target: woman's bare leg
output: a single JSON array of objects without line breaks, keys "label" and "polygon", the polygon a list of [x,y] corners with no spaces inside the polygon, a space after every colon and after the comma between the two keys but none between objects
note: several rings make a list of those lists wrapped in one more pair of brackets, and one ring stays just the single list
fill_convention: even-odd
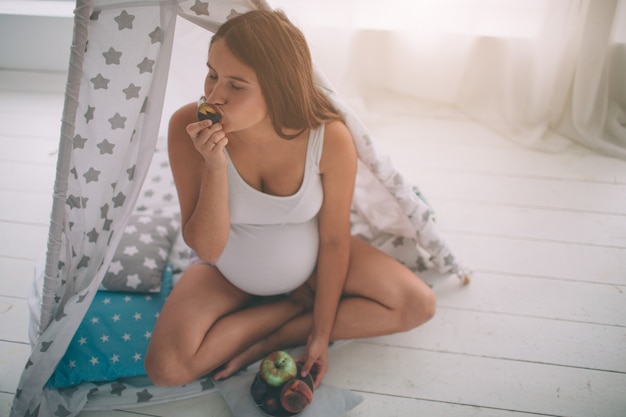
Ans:
[{"label": "woman's bare leg", "polygon": [[[432,290],[409,270],[391,258],[363,241],[353,238],[351,248],[350,266],[344,290],[344,296],[340,302],[334,327],[331,336],[331,340],[337,340],[370,337],[406,331],[418,326],[429,320],[434,314],[436,301]],[[225,378],[247,365],[275,350],[305,343],[312,328],[312,314],[306,313],[293,318],[275,332],[251,346],[230,361],[215,374],[215,378]],[[310,284],[315,285],[314,278]]]},{"label": "woman's bare leg", "polygon": [[230,284],[216,269],[210,266],[201,264],[191,266],[169,296],[156,323],[146,355],[145,364],[146,372],[156,385],[182,385],[208,373],[274,331],[304,310],[305,304],[302,300],[307,298],[296,292],[293,296],[268,303],[249,305],[254,298]]}]

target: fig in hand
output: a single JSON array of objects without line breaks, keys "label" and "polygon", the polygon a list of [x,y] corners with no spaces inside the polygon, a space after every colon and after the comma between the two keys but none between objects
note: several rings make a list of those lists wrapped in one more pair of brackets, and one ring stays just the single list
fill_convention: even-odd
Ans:
[{"label": "fig in hand", "polygon": [[212,121],[212,123],[217,123],[221,118],[221,116],[215,108],[215,107],[207,103],[205,98],[203,95],[198,102],[197,109],[197,117],[200,121],[208,119]]}]

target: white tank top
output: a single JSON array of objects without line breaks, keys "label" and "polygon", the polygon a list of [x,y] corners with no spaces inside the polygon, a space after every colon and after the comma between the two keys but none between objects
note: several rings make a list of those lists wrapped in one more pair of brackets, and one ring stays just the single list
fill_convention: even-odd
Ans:
[{"label": "white tank top", "polygon": [[302,184],[295,194],[288,196],[275,196],[258,191],[243,180],[229,157],[228,171],[229,203],[231,225],[227,245],[216,265],[222,274],[233,284],[245,292],[256,295],[275,295],[292,291],[304,283],[311,275],[316,267],[319,248],[318,214],[323,201],[323,190],[319,168],[323,145],[324,129],[323,124],[319,129],[310,131],[307,147],[305,167]]}]

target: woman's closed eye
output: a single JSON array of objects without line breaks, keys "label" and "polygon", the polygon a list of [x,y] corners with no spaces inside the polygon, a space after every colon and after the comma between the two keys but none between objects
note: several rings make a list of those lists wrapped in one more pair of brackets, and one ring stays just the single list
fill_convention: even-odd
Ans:
[{"label": "woman's closed eye", "polygon": [[[230,82],[228,85],[232,90],[237,91],[241,90],[245,87],[240,86],[234,82]],[[217,81],[219,77],[216,75],[218,74],[210,73],[208,74],[208,78],[212,81],[216,82]]]}]

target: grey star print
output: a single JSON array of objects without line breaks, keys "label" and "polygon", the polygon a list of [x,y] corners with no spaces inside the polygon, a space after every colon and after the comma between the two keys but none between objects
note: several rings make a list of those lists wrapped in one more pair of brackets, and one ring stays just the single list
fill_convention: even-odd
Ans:
[{"label": "grey star print", "polygon": [[208,2],[203,2],[199,0],[196,0],[194,6],[193,6],[189,9],[193,11],[199,16],[200,15],[209,15],[208,6],[209,6]]},{"label": "grey star print", "polygon": [[127,169],[128,178],[131,182],[133,180],[135,175],[136,165],[133,165],[131,168]]},{"label": "grey star print", "polygon": [[122,52],[116,51],[112,46],[108,51],[102,54],[105,58],[105,61],[106,65],[114,65],[112,64],[119,65],[120,63],[120,57],[122,56]]},{"label": "grey star print", "polygon": [[162,43],[163,41],[163,33],[160,27],[156,27],[153,32],[152,31],[149,35],[152,44],[157,43]]},{"label": "grey star print", "polygon": [[61,405],[59,405],[54,415],[56,417],[66,417],[71,415],[72,413],[63,406]]},{"label": "grey star print", "polygon": [[139,73],[142,74],[147,72],[152,73],[153,71],[153,66],[156,62],[153,60],[151,60],[146,57],[145,57],[142,62],[137,65],[139,69]]},{"label": "grey star print", "polygon": [[99,236],[99,234],[94,227],[91,231],[86,234],[89,240],[89,242],[94,243],[96,242]]},{"label": "grey star print", "polygon": [[97,182],[101,171],[95,170],[92,166],[87,172],[83,174],[84,179],[85,177],[86,183],[94,182]]},{"label": "grey star print", "polygon": [[146,402],[150,400],[153,396],[153,395],[149,393],[147,389],[144,389],[144,390],[138,393],[137,394],[137,402]]},{"label": "grey star print", "polygon": [[84,146],[87,140],[88,139],[84,138],[77,134],[73,139],[73,149],[84,149]]},{"label": "grey star print", "polygon": [[126,389],[126,386],[123,384],[119,382],[115,382],[111,384],[111,389],[112,387],[111,393],[112,395],[116,395],[121,396],[123,391]]},{"label": "grey star print", "polygon": [[104,204],[101,208],[100,206],[100,217],[103,219],[107,217],[108,216],[109,206],[108,204]]},{"label": "grey star print", "polygon": [[90,79],[90,80],[93,84],[95,90],[102,89],[108,89],[108,84],[111,80],[104,78],[100,73],[95,77]]},{"label": "grey star print", "polygon": [[124,204],[126,196],[121,192],[120,192],[114,197],[113,198],[114,208],[119,207],[120,207]]},{"label": "grey star print", "polygon": [[103,140],[103,141],[98,144],[97,145],[97,146],[100,150],[100,155],[107,154],[113,154],[113,149],[115,145],[111,143],[106,139]]},{"label": "grey star print", "polygon": [[135,18],[135,16],[131,15],[126,12],[126,10],[123,10],[120,15],[113,19],[118,23],[118,28],[119,30],[128,29],[132,29],[133,27],[133,22]]},{"label": "grey star print", "polygon": [[118,113],[115,113],[115,114],[112,118],[108,119],[112,129],[122,129],[125,127],[125,123],[127,119],[127,118],[122,116]]},{"label": "grey star print", "polygon": [[87,110],[84,115],[86,122],[87,123],[88,123],[95,118],[94,117],[95,107],[92,107],[88,105]]},{"label": "grey star print", "polygon": [[132,82],[128,87],[122,90],[125,95],[127,100],[129,100],[132,98],[139,98],[139,92],[142,88],[138,86],[135,86]]},{"label": "grey star print", "polygon": [[72,195],[69,195],[66,200],[66,203],[69,205],[70,209],[76,208],[80,208],[81,207],[80,202],[80,197]]},{"label": "grey star print", "polygon": [[90,257],[86,255],[83,255],[77,266],[77,269],[84,268],[82,267],[86,267],[89,265]]}]

